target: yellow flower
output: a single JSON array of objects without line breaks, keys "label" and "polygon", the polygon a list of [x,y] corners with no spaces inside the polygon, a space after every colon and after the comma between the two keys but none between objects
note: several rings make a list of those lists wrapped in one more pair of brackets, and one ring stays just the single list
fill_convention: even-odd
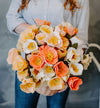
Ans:
[{"label": "yellow flower", "polygon": [[27,69],[23,71],[19,71],[17,72],[17,76],[19,80],[19,81],[23,81],[24,78],[28,76],[29,76],[28,69]]},{"label": "yellow flower", "polygon": [[51,79],[48,84],[50,89],[53,90],[59,90],[64,89],[65,85],[64,81],[60,78],[56,77],[55,77]]},{"label": "yellow flower", "polygon": [[40,28],[40,30],[41,32],[51,34],[49,33],[53,32],[53,28],[47,25],[42,25]]},{"label": "yellow flower", "polygon": [[35,35],[36,34],[32,31],[27,29],[25,31],[20,34],[20,40],[23,44],[24,43],[28,40],[26,39],[34,39]]},{"label": "yellow flower", "polygon": [[14,59],[13,63],[12,64],[12,68],[13,70],[22,71],[27,68],[28,64],[20,55],[17,55]]},{"label": "yellow flower", "polygon": [[36,84],[35,83],[32,78],[30,78],[23,80],[23,81],[20,85],[20,87],[23,92],[30,93],[34,93]]}]

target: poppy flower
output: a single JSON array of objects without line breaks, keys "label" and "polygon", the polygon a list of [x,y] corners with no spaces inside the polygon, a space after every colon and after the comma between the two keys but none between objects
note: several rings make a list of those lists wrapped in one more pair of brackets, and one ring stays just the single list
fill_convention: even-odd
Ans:
[{"label": "poppy flower", "polygon": [[13,70],[22,71],[27,68],[28,64],[26,60],[25,60],[19,55],[17,55],[14,59],[12,64],[12,68]]},{"label": "poppy flower", "polygon": [[49,88],[52,90],[59,90],[64,89],[65,85],[64,81],[60,78],[56,77],[55,77],[51,79],[50,79],[48,83]]},{"label": "poppy flower", "polygon": [[60,33],[54,32],[52,32],[46,39],[47,44],[51,46],[60,48],[61,47],[63,43],[61,38],[59,34]]},{"label": "poppy flower", "polygon": [[36,84],[33,80],[32,78],[27,78],[29,79],[24,79],[20,85],[20,89],[24,92],[29,93],[34,93],[36,85]]},{"label": "poppy flower", "polygon": [[75,90],[76,92],[79,88],[79,84],[80,86],[83,82],[81,81],[83,80],[78,77],[70,77],[67,82],[68,82],[68,84],[72,91]]},{"label": "poppy flower", "polygon": [[26,54],[30,53],[38,49],[38,47],[36,41],[32,40],[33,39],[28,39],[23,45],[23,49]]},{"label": "poppy flower", "polygon": [[39,44],[44,44],[45,41],[47,36],[47,33],[40,33],[36,35],[36,38]]},{"label": "poppy flower", "polygon": [[55,67],[53,67],[55,72],[57,76],[61,78],[62,77],[63,77],[67,74],[68,70],[68,68],[66,64],[65,65],[63,61],[62,61],[58,62],[58,63],[53,66]]},{"label": "poppy flower", "polygon": [[53,28],[47,25],[43,25],[40,27],[40,31],[43,33],[51,34],[49,33],[53,32]]},{"label": "poppy flower", "polygon": [[17,76],[19,80],[19,81],[23,81],[24,78],[28,76],[29,76],[28,69],[27,69],[23,71],[19,71],[17,72]]},{"label": "poppy flower", "polygon": [[51,22],[45,20],[37,19],[35,18],[36,23],[39,25],[46,25],[50,26]]},{"label": "poppy flower", "polygon": [[18,50],[14,48],[10,49],[9,51],[7,60],[8,64],[12,64],[14,60],[14,59],[18,54]]},{"label": "poppy flower", "polygon": [[28,39],[34,39],[35,37],[35,33],[33,31],[26,29],[25,31],[20,34],[20,38],[19,39],[21,43],[25,43]]},{"label": "poppy flower", "polygon": [[39,54],[35,54],[31,55],[31,56],[29,61],[31,66],[37,70],[38,70],[38,71],[42,69],[45,63],[44,60],[43,56]]},{"label": "poppy flower", "polygon": [[56,49],[55,49],[52,47],[50,47],[46,45],[47,46],[43,45],[45,46],[41,46],[39,49],[39,50],[42,56],[43,54],[44,57],[46,62],[49,64],[53,65],[58,62],[58,55]]},{"label": "poppy flower", "polygon": [[67,22],[63,23],[64,28],[63,26],[63,28],[64,32],[68,33],[71,37],[72,36],[78,33],[78,29],[73,27],[70,23]]}]

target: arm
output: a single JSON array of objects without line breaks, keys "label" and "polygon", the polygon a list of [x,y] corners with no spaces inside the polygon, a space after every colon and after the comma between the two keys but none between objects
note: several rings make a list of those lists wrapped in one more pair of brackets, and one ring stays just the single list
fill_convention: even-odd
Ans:
[{"label": "arm", "polygon": [[81,6],[82,8],[78,11],[77,18],[77,27],[79,31],[79,33],[77,34],[79,38],[85,41],[86,42],[88,42],[88,33],[89,19],[89,0],[80,0],[82,1]]},{"label": "arm", "polygon": [[30,25],[26,23],[22,15],[22,12],[20,12],[18,13],[17,11],[19,7],[21,4],[21,0],[12,0],[11,4],[10,5],[9,9],[6,15],[7,23],[8,30],[12,33],[16,35],[17,35],[27,28],[29,25],[30,27]]}]

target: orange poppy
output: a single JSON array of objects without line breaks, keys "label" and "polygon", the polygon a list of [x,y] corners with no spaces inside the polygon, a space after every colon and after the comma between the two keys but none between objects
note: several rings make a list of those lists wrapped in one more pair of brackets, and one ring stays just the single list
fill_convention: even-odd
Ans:
[{"label": "orange poppy", "polygon": [[68,68],[66,64],[65,65],[63,61],[62,61],[58,62],[58,63],[53,66],[55,67],[53,67],[55,72],[57,76],[61,78],[62,77],[63,77],[67,74],[68,70]]},{"label": "orange poppy", "polygon": [[50,26],[51,22],[45,20],[37,19],[35,18],[36,23],[39,25],[46,25]]},{"label": "orange poppy", "polygon": [[68,84],[72,91],[73,90],[77,91],[79,88],[79,84],[80,86],[83,82],[81,81],[83,80],[78,77],[70,77],[67,82],[68,82]]},{"label": "orange poppy", "polygon": [[78,33],[78,29],[77,28],[69,27],[64,27],[63,30],[71,36],[72,36]]},{"label": "orange poppy", "polygon": [[52,47],[50,47],[46,45],[47,46],[41,46],[39,49],[40,53],[44,56],[46,62],[49,64],[53,65],[58,62],[58,55],[56,49],[55,49]]},{"label": "orange poppy", "polygon": [[38,70],[38,71],[42,69],[45,63],[44,60],[43,56],[39,54],[35,54],[31,55],[31,56],[29,61],[31,66],[37,70]]}]

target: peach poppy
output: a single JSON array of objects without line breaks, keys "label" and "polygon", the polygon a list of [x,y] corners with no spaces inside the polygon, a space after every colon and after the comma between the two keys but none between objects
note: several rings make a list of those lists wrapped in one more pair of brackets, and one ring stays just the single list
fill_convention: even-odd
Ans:
[{"label": "peach poppy", "polygon": [[19,55],[17,55],[14,59],[13,63],[12,64],[12,68],[13,70],[22,71],[27,68],[28,64],[26,61],[27,60],[25,60]]},{"label": "peach poppy", "polygon": [[45,63],[44,60],[43,56],[40,54],[33,54],[30,58],[29,63],[30,61],[30,65],[34,68],[39,71],[40,70],[42,69]]},{"label": "peach poppy", "polygon": [[32,25],[28,27],[27,30],[31,32],[35,32],[33,33],[38,34],[39,30],[39,27],[35,25]]},{"label": "peach poppy", "polygon": [[50,26],[51,22],[48,21],[35,18],[36,23],[39,25],[46,25]]},{"label": "peach poppy", "polygon": [[10,49],[9,51],[7,60],[8,64],[12,64],[14,60],[14,59],[18,54],[18,50],[14,48]]},{"label": "peach poppy", "polygon": [[58,55],[56,49],[55,49],[52,47],[46,46],[48,45],[44,46],[46,45],[42,46],[39,48],[40,53],[44,56],[46,62],[49,64],[53,65],[58,62]]},{"label": "peach poppy", "polygon": [[24,79],[20,85],[20,89],[24,92],[29,93],[34,93],[36,85],[32,78],[27,78],[29,79]]},{"label": "peach poppy", "polygon": [[68,84],[72,91],[73,90],[77,91],[79,89],[79,85],[82,85],[83,82],[81,81],[83,80],[78,77],[70,77],[67,82],[68,82]]},{"label": "peach poppy", "polygon": [[25,43],[28,39],[34,39],[35,35],[35,34],[32,30],[28,29],[25,30],[25,31],[20,34],[20,38],[19,39],[21,43]]},{"label": "peach poppy", "polygon": [[64,81],[60,78],[56,77],[52,78],[50,81],[49,79],[48,85],[51,90],[59,90],[64,89],[65,85]]},{"label": "peach poppy", "polygon": [[62,61],[58,62],[58,63],[53,66],[55,67],[53,67],[55,72],[57,76],[61,78],[62,77],[63,77],[67,74],[68,70],[68,68],[66,64],[65,65],[63,61]]},{"label": "peach poppy", "polygon": [[78,33],[78,29],[76,28],[70,27],[72,26],[68,27],[66,27],[66,26],[62,29],[71,36],[72,36]]}]

